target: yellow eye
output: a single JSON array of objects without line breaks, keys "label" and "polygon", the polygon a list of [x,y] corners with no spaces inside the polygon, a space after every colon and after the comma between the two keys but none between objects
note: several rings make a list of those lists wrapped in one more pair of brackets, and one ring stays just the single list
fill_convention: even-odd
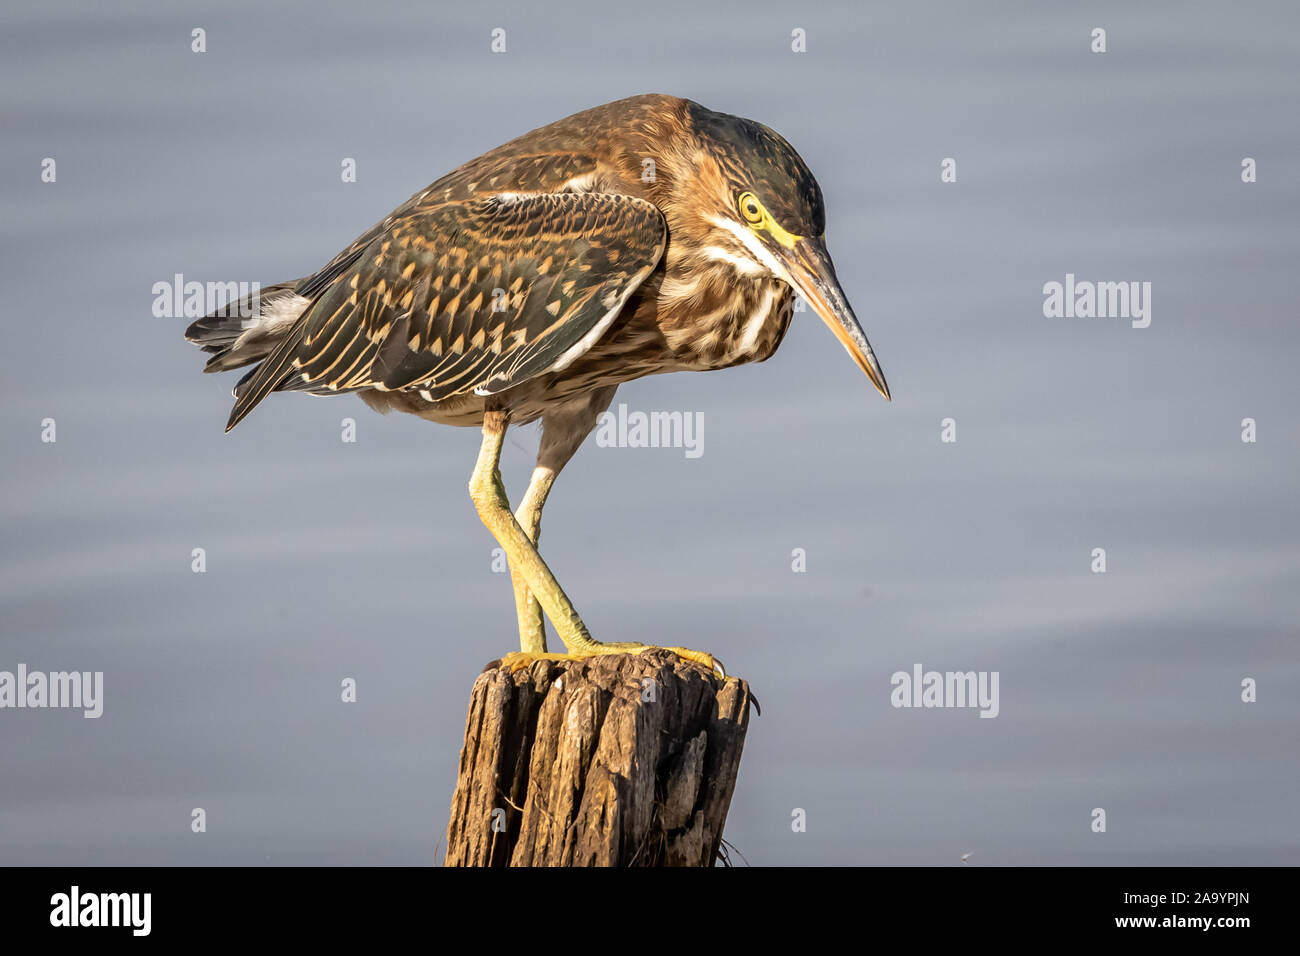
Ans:
[{"label": "yellow eye", "polygon": [[763,207],[752,192],[745,192],[738,197],[738,208],[741,215],[746,221],[752,224],[757,224],[762,221],[764,214]]}]

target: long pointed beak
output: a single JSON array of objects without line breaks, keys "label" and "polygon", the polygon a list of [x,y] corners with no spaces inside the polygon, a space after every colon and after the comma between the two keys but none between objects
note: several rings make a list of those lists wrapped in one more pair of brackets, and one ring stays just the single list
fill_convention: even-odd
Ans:
[{"label": "long pointed beak", "polygon": [[889,388],[870,344],[838,282],[833,263],[822,239],[799,238],[791,248],[777,247],[776,254],[788,271],[788,280],[822,319],[876,388],[887,400],[891,399]]}]

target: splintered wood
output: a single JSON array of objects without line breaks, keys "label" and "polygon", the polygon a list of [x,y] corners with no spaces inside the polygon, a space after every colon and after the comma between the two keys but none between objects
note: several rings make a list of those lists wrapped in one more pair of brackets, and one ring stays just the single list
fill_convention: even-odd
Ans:
[{"label": "splintered wood", "polygon": [[478,677],[473,688],[448,829],[445,866],[710,866],[718,859],[724,825],[739,768],[751,701],[747,683],[732,678],[722,682],[704,668],[657,649],[638,655],[611,655],[579,661],[538,661],[514,673],[495,662]]}]

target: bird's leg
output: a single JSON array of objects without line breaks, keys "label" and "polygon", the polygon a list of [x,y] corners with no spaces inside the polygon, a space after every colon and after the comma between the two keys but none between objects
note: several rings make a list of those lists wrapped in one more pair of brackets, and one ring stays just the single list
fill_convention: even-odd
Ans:
[{"label": "bird's leg", "polygon": [[[583,658],[604,654],[633,653],[649,650],[652,646],[629,642],[603,643],[594,640],[569,599],[511,511],[499,470],[499,460],[508,420],[505,411],[487,411],[484,417],[482,446],[469,483],[470,493],[481,519],[504,550],[513,573],[519,574],[554,626],[568,653],[556,654],[527,650],[505,656],[502,661],[513,666],[524,666],[537,658],[558,659]],[[669,646],[670,651],[685,659],[703,664],[712,670],[721,671],[720,665],[708,653]]]},{"label": "bird's leg", "polygon": [[[519,624],[521,651],[525,653],[543,653],[547,651],[543,609],[521,574],[510,564]],[[536,549],[539,542],[542,510],[556,475],[555,469],[539,463],[535,468],[524,496],[515,513],[515,518]]]},{"label": "bird's leg", "polygon": [[[481,519],[505,551],[512,573],[519,576],[551,620],[565,646],[572,651],[595,643],[565,593],[541,558],[529,537],[511,512],[499,470],[499,459],[507,425],[506,412],[489,410],[484,417],[482,446],[469,484],[470,493]],[[537,653],[525,647],[525,653]]]}]

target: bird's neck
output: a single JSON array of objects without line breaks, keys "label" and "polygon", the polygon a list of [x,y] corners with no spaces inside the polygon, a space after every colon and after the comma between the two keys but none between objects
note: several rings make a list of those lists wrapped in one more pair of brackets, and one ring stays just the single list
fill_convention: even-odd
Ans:
[{"label": "bird's neck", "polygon": [[791,317],[793,296],[788,286],[745,260],[708,247],[674,250],[671,242],[665,260],[665,277],[658,290],[658,325],[671,350],[701,368],[719,368],[768,358],[783,338]]}]

